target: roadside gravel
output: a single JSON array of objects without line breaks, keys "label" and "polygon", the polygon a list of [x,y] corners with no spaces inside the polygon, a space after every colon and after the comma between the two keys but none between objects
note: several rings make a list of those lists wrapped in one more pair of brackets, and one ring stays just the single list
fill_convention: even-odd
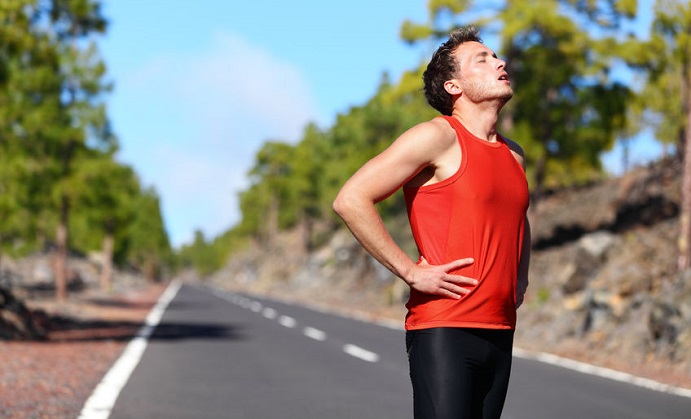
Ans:
[{"label": "roadside gravel", "polygon": [[113,294],[87,292],[71,296],[63,305],[48,299],[44,300],[25,301],[30,308],[44,310],[51,315],[48,337],[46,341],[0,341],[0,418],[7,419],[60,418],[76,418],[90,394],[124,349],[129,340],[135,336],[143,324],[149,311],[165,288],[166,284],[147,284]]}]

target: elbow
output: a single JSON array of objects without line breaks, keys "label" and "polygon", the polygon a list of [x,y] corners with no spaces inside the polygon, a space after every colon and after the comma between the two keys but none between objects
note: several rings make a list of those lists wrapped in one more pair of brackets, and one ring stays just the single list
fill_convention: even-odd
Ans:
[{"label": "elbow", "polygon": [[332,206],[333,211],[344,221],[348,219],[350,214],[357,212],[356,208],[358,207],[357,201],[358,201],[357,197],[353,194],[348,192],[346,189],[342,189],[333,201]]},{"label": "elbow", "polygon": [[348,204],[348,200],[342,191],[341,191],[334,200],[332,204],[332,208],[334,212],[342,218],[347,212]]},{"label": "elbow", "polygon": [[332,203],[332,209],[337,215],[341,216],[341,203],[337,197]]}]

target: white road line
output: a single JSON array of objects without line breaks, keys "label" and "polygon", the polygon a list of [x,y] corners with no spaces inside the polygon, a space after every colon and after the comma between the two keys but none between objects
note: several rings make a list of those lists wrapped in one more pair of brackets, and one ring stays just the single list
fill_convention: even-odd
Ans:
[{"label": "white road line", "polygon": [[250,305],[250,309],[254,312],[260,312],[262,309],[262,304],[259,302],[255,301]]},{"label": "white road line", "polygon": [[315,340],[320,341],[325,341],[327,337],[326,333],[320,330],[310,327],[305,327],[303,330],[304,335]]},{"label": "white road line", "polygon": [[379,359],[379,355],[373,352],[364,349],[355,345],[350,344],[346,344],[343,348],[344,352],[352,356],[363,360],[369,362],[377,362]]},{"label": "white road line", "polygon": [[131,340],[122,354],[96,387],[80,412],[79,419],[107,419],[110,414],[120,392],[127,382],[131,374],[138,364],[146,348],[150,335],[158,324],[167,307],[177,293],[181,285],[178,281],[173,281],[159,299],[146,318],[145,325],[141,328],[136,337]]},{"label": "white road line", "polygon": [[269,318],[267,319],[272,319],[276,318],[277,314],[276,310],[275,310],[271,308],[265,308],[262,313],[264,317]]},{"label": "white road line", "polygon": [[280,324],[288,328],[293,328],[295,327],[297,323],[295,319],[291,317],[283,315],[284,316],[280,316],[278,320],[279,324]]},{"label": "white road line", "polygon": [[537,360],[541,362],[558,366],[587,374],[606,378],[635,385],[640,387],[685,397],[691,398],[691,389],[681,388],[665,384],[652,380],[639,377],[626,373],[602,367],[600,367],[542,352],[534,352],[514,347],[513,351],[513,355],[520,358]]}]

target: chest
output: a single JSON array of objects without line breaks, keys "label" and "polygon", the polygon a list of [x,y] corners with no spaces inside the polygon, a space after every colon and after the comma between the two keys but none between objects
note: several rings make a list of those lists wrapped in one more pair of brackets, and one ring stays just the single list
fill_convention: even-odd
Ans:
[{"label": "chest", "polygon": [[528,206],[529,198],[528,185],[524,171],[510,151],[503,143],[501,147],[474,146],[471,142],[466,148],[465,163],[464,168],[454,190],[455,199],[462,201],[464,206],[473,205],[480,211],[489,211],[497,209],[501,209],[507,212],[524,213]]}]

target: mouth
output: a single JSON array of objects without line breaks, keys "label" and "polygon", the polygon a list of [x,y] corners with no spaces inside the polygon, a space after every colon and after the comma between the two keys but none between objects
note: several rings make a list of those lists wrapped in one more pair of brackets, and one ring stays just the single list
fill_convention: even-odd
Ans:
[{"label": "mouth", "polygon": [[503,73],[499,76],[498,80],[510,83],[510,81],[507,73]]}]

